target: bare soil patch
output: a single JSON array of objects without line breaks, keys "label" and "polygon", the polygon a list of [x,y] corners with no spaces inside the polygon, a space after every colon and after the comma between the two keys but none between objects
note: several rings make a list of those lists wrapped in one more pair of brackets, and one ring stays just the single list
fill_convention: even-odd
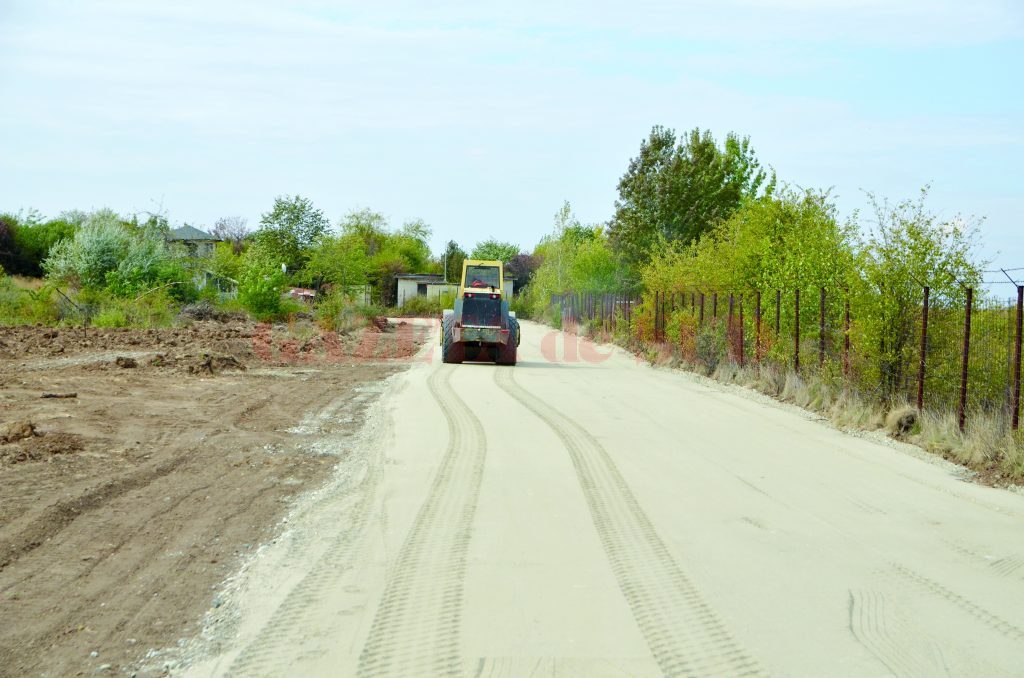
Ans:
[{"label": "bare soil patch", "polygon": [[[373,386],[404,367],[423,339],[389,325],[347,335],[324,334],[312,326],[270,327],[235,321],[224,323],[206,321],[168,330],[89,330],[34,327],[0,328],[0,619],[0,675],[79,675],[103,670],[117,673],[137,665],[150,649],[168,647],[197,632],[204,611],[217,604],[217,588],[246,554],[274,534],[293,497],[325,480],[343,452],[315,444],[325,426],[333,432],[358,429]],[[317,427],[295,427],[312,417]]]}]

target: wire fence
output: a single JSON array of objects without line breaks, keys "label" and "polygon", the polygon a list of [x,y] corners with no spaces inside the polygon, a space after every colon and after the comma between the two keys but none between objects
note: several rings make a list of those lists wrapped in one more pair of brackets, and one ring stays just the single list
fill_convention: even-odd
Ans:
[{"label": "wire fence", "polygon": [[1014,431],[1019,428],[1021,412],[1022,322],[1024,318],[1024,286],[1014,284],[1014,296],[1002,298],[997,292],[981,294],[969,288],[952,297],[939,296],[924,286],[914,304],[896,304],[869,320],[858,316],[856,301],[844,290],[808,289],[732,292],[693,289],[649,291],[638,297],[627,295],[576,293],[551,296],[552,306],[560,309],[563,327],[599,329],[652,344],[671,345],[684,359],[712,370],[724,360],[739,365],[771,365],[806,376],[816,375],[857,390],[862,395],[885,402],[903,399],[921,409],[954,414],[962,430],[972,413],[993,413],[1005,416]]}]

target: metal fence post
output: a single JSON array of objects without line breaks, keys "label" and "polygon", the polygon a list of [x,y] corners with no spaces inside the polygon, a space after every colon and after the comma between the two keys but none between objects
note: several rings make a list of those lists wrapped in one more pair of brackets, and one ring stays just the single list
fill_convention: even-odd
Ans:
[{"label": "metal fence post", "polygon": [[718,296],[717,292],[714,292],[712,296],[712,317],[717,320]]},{"label": "metal fence post", "polygon": [[775,334],[777,340],[781,332],[781,290],[776,290],[775,319]]},{"label": "metal fence post", "polygon": [[959,406],[958,411],[958,418],[959,428],[962,432],[965,427],[966,407],[967,403],[970,338],[972,308],[973,302],[973,288],[966,288],[965,316],[964,331],[962,354],[962,363]]},{"label": "metal fence post", "polygon": [[1022,350],[1022,327],[1024,319],[1024,286],[1017,286],[1016,333],[1014,354],[1012,410],[1012,430],[1019,430],[1021,384]]},{"label": "metal fence post", "polygon": [[659,320],[660,298],[660,291],[654,291],[654,302],[653,306],[654,314],[654,331],[653,338],[656,343],[659,339]]},{"label": "metal fence post", "polygon": [[851,342],[850,335],[850,309],[849,292],[847,288],[844,309],[844,346],[843,373],[845,377],[849,377],[850,365],[850,346]]},{"label": "metal fence post", "polygon": [[794,332],[794,371],[799,373],[800,329],[800,289],[795,289],[795,309]]},{"label": "metal fence post", "polygon": [[705,312],[705,295],[702,291],[700,294],[699,319],[699,326],[703,327]]},{"label": "metal fence post", "polygon": [[825,349],[826,345],[825,336],[825,311],[826,291],[823,286],[820,290],[819,328],[819,369],[823,366],[825,358]]},{"label": "metal fence post", "polygon": [[917,403],[916,404],[919,411],[923,409],[925,384],[928,323],[930,287],[924,285],[923,290],[922,317],[922,325],[920,347],[920,355],[918,375]]},{"label": "metal fence post", "polygon": [[744,318],[743,295],[741,294],[739,298],[739,343],[738,347],[739,351],[739,363],[742,368],[745,362],[744,349]]},{"label": "metal fence post", "polygon": [[761,351],[761,292],[757,290],[756,295],[755,322],[755,363],[760,363]]}]

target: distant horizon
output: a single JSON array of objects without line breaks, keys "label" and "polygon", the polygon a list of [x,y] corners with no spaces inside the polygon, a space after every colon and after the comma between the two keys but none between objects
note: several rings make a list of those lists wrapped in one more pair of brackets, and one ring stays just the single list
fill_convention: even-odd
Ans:
[{"label": "distant horizon", "polygon": [[283,10],[270,3],[217,2],[143,6],[124,0],[90,0],[70,6],[53,0],[7,2],[0,12],[0,79],[8,104],[0,112],[0,211],[37,210],[49,218],[64,210],[109,207],[122,214],[165,211],[171,223],[210,230],[219,217],[242,216],[253,229],[278,195],[303,195],[336,224],[346,212],[366,208],[383,213],[393,227],[419,217],[432,227],[431,250],[438,254],[451,239],[468,251],[480,240],[497,238],[529,251],[552,229],[553,216],[567,199],[583,223],[605,224],[613,214],[617,182],[653,125],[709,128],[720,142],[729,130],[749,137],[760,161],[789,185],[833,189],[841,220],[859,210],[862,228],[871,221],[863,190],[894,201],[915,197],[925,183],[932,186],[928,207],[941,218],[984,216],[980,254],[990,269],[1024,267],[1024,173],[1018,159],[1024,144],[1024,94],[1011,86],[1024,59],[1024,7],[1001,0],[986,0],[967,8],[956,2],[847,0],[827,8],[809,0],[691,2],[680,8],[645,2],[626,8],[572,2],[555,8],[535,3],[496,8],[445,3],[428,11],[411,2],[387,2],[369,7],[305,0]]}]

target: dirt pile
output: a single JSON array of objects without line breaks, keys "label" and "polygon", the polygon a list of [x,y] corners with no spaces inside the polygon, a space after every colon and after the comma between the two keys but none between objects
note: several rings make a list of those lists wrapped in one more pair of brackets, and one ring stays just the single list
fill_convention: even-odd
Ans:
[{"label": "dirt pile", "polygon": [[33,423],[27,420],[18,420],[4,425],[0,432],[0,444],[7,444],[29,438],[35,435],[35,427]]},{"label": "dirt pile", "polygon": [[34,424],[27,420],[17,420],[4,425],[0,431],[0,463],[15,464],[32,461],[45,461],[56,455],[74,453],[84,449],[83,439],[80,435],[58,432],[45,433],[37,430]]},{"label": "dirt pile", "polygon": [[247,368],[232,356],[213,356],[208,354],[204,354],[199,362],[188,367],[189,374],[204,374],[213,376],[219,372],[231,370],[240,371],[245,371]]},{"label": "dirt pile", "polygon": [[70,355],[99,351],[127,351],[153,349],[163,352],[205,350],[209,352],[229,353],[243,360],[252,355],[252,343],[256,328],[252,322],[239,322],[223,323],[211,321],[197,321],[180,327],[153,329],[64,327],[54,328],[35,326],[0,327],[0,358],[12,359]]}]

